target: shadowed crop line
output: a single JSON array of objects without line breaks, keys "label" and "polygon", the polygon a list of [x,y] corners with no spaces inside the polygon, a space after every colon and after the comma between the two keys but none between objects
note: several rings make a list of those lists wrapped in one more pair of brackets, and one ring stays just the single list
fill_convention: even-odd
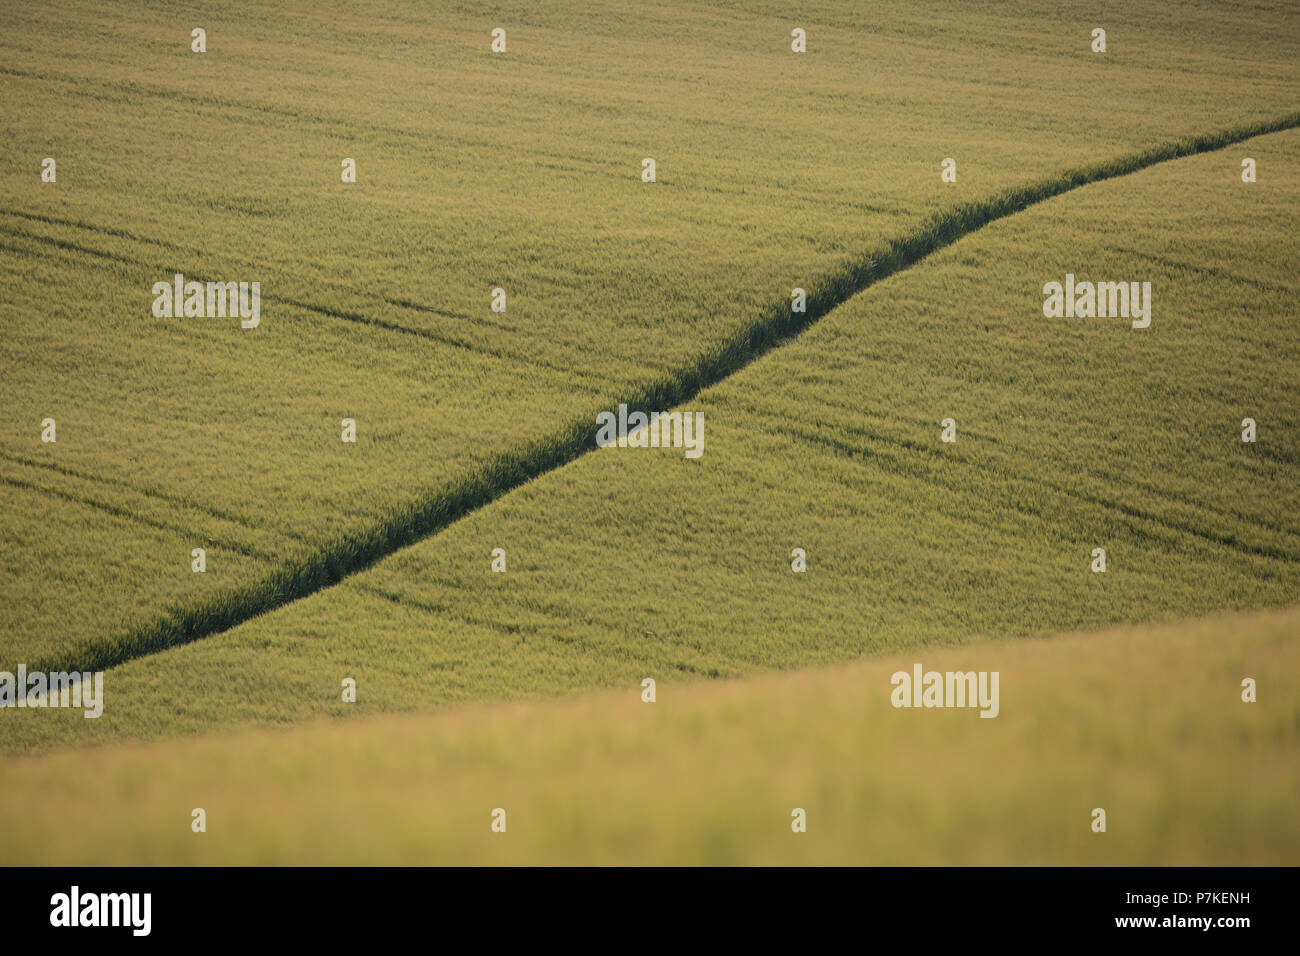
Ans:
[{"label": "shadowed crop line", "polygon": [[[477,351],[525,364],[535,364],[565,373],[573,370],[532,358],[525,358],[500,350],[485,349],[427,330],[413,328],[347,310],[318,305],[294,298],[277,298],[269,295],[264,297],[267,302],[278,301],[333,318],[377,327],[386,331],[417,336],[465,350]],[[140,235],[123,229],[101,226],[80,220],[61,218],[0,207],[0,214],[56,226],[70,227],[141,243],[147,243],[179,251],[194,252],[193,246],[183,246],[166,240]],[[10,235],[51,245],[69,251],[79,252],[147,269],[152,268],[149,263],[59,239],[7,227],[4,231]],[[469,314],[438,308],[408,299],[348,288],[349,293],[374,298],[394,307],[436,315],[440,317],[462,321],[473,319]],[[487,325],[507,333],[516,334],[519,329],[481,318],[474,319],[476,325]],[[169,267],[163,271],[180,271]]]},{"label": "shadowed crop line", "polygon": [[276,563],[280,557],[255,547],[220,539],[208,534],[201,535],[192,529],[151,518],[121,507],[85,496],[0,474],[0,483],[64,500],[106,513],[127,521],[190,538],[203,537],[225,550],[269,563]]},{"label": "shadowed crop line", "polygon": [[[442,603],[435,604],[421,598],[407,594],[394,592],[359,578],[348,583],[348,587],[367,593],[404,608],[412,608],[434,616],[441,614],[451,615],[463,623],[510,635],[523,634],[544,635],[543,626],[532,622],[509,622],[467,614],[465,609]],[[528,609],[545,615],[558,626],[560,622],[570,623],[575,620],[574,609],[551,603],[541,604],[530,602]],[[590,626],[598,626],[601,622],[589,616],[581,615],[581,623]],[[435,582],[440,587],[454,589],[460,587],[457,582]]]},{"label": "shadowed crop line", "polygon": [[53,462],[44,462],[0,450],[0,459],[19,465],[43,469],[84,481],[125,489],[140,496],[163,502],[183,510],[193,511],[221,521],[233,523],[255,532],[261,532],[301,542],[310,541],[309,537],[293,529],[257,524],[247,517],[205,503],[201,504],[192,499],[129,482],[119,478],[93,474]]},{"label": "shadowed crop line", "polygon": [[451,615],[465,624],[495,631],[501,634],[517,634],[521,633],[540,634],[541,628],[534,624],[511,624],[465,614],[464,609],[458,610],[448,604],[434,604],[416,597],[396,593],[372,584],[358,581],[349,585],[364,593],[380,598],[402,608],[415,610],[436,617],[440,615]]},{"label": "shadowed crop line", "polygon": [[[1263,516],[1248,514],[1229,505],[1190,501],[1186,497],[1169,493],[1147,483],[1118,478],[1077,465],[1075,472],[1102,484],[1127,481],[1144,494],[1176,504],[1187,504],[1199,510],[1209,510],[1225,514],[1240,522],[1288,539],[1300,538],[1300,528],[1274,522]],[[839,422],[834,427],[877,444],[899,447],[937,459],[952,461],[982,469],[997,469],[1025,482],[1036,482],[1056,491],[1067,491],[1030,475],[1015,472],[1012,459],[998,456],[984,462],[947,455],[934,447],[908,438],[892,436],[863,426]],[[776,432],[830,445],[850,451],[853,446],[802,430],[786,421],[784,417],[749,401],[740,401],[730,396],[728,402],[737,405],[744,413],[773,420],[772,429]],[[1300,552],[1287,552],[1275,549],[1266,554],[1257,551],[1255,545],[1246,545],[1243,549],[1264,556],[1300,563]],[[996,437],[978,433],[967,427],[965,434],[977,437],[980,443],[1000,444]],[[1214,538],[1220,532],[1195,530],[1193,525],[1176,527],[1198,536]],[[1114,508],[1125,507],[1108,501],[1101,503]],[[1146,516],[1159,523],[1165,520],[1154,516]],[[1090,492],[1068,492],[1082,496]],[[1231,544],[1226,539],[1218,543]]]},{"label": "shadowed crop line", "polygon": [[[567,375],[582,374],[579,370],[550,362],[535,355],[529,356],[519,355],[498,346],[477,345],[427,329],[411,327],[385,319],[365,315],[351,310],[316,304],[292,297],[266,294],[261,296],[261,302],[288,305],[325,317],[421,339],[529,367],[540,367]],[[0,234],[52,246],[66,252],[74,252],[144,270],[157,269],[154,264],[115,253],[97,249],[67,240],[32,233],[12,226],[0,225]],[[431,307],[421,306],[406,300],[396,300],[363,292],[396,307],[422,311],[447,316],[451,314]],[[161,270],[168,274],[181,273],[196,281],[209,281],[205,275],[165,265]],[[27,252],[18,246],[4,246],[17,252]],[[86,227],[100,232],[98,227]],[[488,322],[502,329],[506,327]],[[148,243],[156,240],[141,239]]]},{"label": "shadowed crop line", "polygon": [[[250,619],[317,592],[446,527],[539,476],[563,466],[596,447],[595,415],[615,403],[600,403],[554,433],[493,456],[481,468],[427,498],[406,503],[364,529],[344,533],[322,550],[290,560],[259,582],[183,608],[173,608],[150,625],[114,636],[92,640],[31,665],[40,671],[97,670],[223,632]],[[1300,111],[1286,116],[1168,142],[1135,153],[1068,170],[1021,187],[1006,189],[982,201],[968,201],[928,217],[916,228],[847,263],[806,287],[806,313],[794,313],[786,300],[677,371],[619,399],[633,410],[649,412],[678,406],[791,339],[857,293],[995,221],[1082,186],[1130,174],[1160,163],[1222,148],[1261,135],[1300,127]]]},{"label": "shadowed crop line", "polygon": [[[211,258],[216,258],[198,249],[194,244],[182,245],[166,240],[138,234],[124,229],[99,225],[81,220],[56,217],[22,210],[0,207],[0,215],[57,226],[68,227]],[[375,299],[393,307],[429,314],[461,322],[472,321],[476,327],[487,326],[512,335],[519,334],[519,326],[500,323],[488,318],[437,307],[402,297],[348,287],[345,291],[350,294]],[[319,307],[301,300],[281,299],[280,301],[335,318],[375,325],[387,331],[424,336],[456,347],[475,350],[474,346],[394,323],[385,323],[348,311]],[[140,260],[132,260],[110,253],[65,242],[59,239],[5,227],[6,234],[57,245],[69,251],[79,251],[101,258],[111,258],[149,270],[152,264]],[[572,373],[575,369],[520,357],[508,352],[499,351],[489,353],[526,364],[537,364],[561,372]],[[251,268],[256,264],[246,260],[240,263],[240,268]],[[268,302],[278,301],[272,296],[265,296]],[[163,271],[182,271],[169,268]]]},{"label": "shadowed crop line", "polygon": [[1190,274],[1209,276],[1216,279],[1248,285],[1264,291],[1294,295],[1297,288],[1282,283],[1259,279],[1207,265],[1202,265],[1176,258],[1161,255],[1117,244],[1109,247],[1114,251],[1140,258],[1168,268],[1179,269]]},{"label": "shadowed crop line", "polygon": [[[1077,500],[1135,521],[1144,521],[1171,533],[1182,534],[1225,547],[1253,557],[1296,563],[1300,563],[1300,553],[1273,546],[1246,541],[1234,535],[1200,527],[1190,522],[1166,518],[1137,506],[1107,498],[1089,491],[1066,487],[1041,477],[1017,472],[1005,461],[989,462],[942,455],[937,449],[907,440],[858,429],[858,434],[888,449],[900,449],[979,472],[996,471],[1023,485],[1042,488],[1061,498]],[[880,461],[882,452],[786,424],[778,428],[782,433],[794,438],[834,449],[852,458],[864,458]],[[952,486],[942,484],[934,475],[915,465],[915,458],[900,458],[885,452],[893,464],[906,467],[906,471],[896,468],[896,473],[952,490]],[[1026,514],[1040,515],[1020,504],[1008,502],[1008,507]],[[1155,540],[1152,536],[1129,525],[1139,537]],[[1295,538],[1296,532],[1281,528],[1283,538]],[[1245,524],[1257,524],[1252,517],[1241,516]]]},{"label": "shadowed crop line", "polygon": [[4,233],[12,237],[33,241],[56,247],[62,250],[82,253],[100,259],[108,260],[131,266],[145,266],[146,264],[114,253],[96,249],[53,237],[44,236],[11,227],[4,227]]},{"label": "shadowed crop line", "polygon": [[181,251],[192,251],[192,247],[187,247],[165,240],[142,236],[120,228],[100,226],[80,220],[63,218],[0,207],[0,214],[51,225],[77,228],[119,238],[123,238],[133,241],[154,244]]}]

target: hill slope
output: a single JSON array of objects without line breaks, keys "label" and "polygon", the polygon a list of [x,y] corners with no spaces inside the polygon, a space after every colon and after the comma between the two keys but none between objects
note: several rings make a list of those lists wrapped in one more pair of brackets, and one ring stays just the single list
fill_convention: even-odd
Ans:
[{"label": "hill slope", "polygon": [[[1294,225],[1300,133],[1287,131],[1084,187],[1000,220],[858,295],[805,333],[688,403],[706,422],[704,453],[692,460],[679,449],[598,448],[338,585],[221,634],[110,670],[111,705],[99,721],[55,711],[12,722],[9,750],[372,711],[435,708],[469,700],[551,696],[637,681],[648,672],[698,678],[804,666],[987,636],[1024,636],[1295,602],[1300,594],[1300,432],[1293,392],[1300,370]],[[1152,321],[1144,330],[1124,318],[1048,318],[1042,288],[1068,274],[1095,281],[1151,282]],[[355,708],[338,700],[345,676],[366,689]],[[1237,174],[1246,154],[1259,162],[1260,183],[1244,185]],[[956,420],[957,442],[941,442],[941,420]],[[1242,443],[1241,421],[1258,423],[1258,441]],[[795,547],[806,550],[807,573],[790,570]],[[490,571],[495,547],[506,552],[507,573]],[[1107,572],[1091,572],[1095,548],[1106,549]]]},{"label": "hill slope", "polygon": [[[0,663],[100,665],[244,620],[427,534],[517,464],[568,448],[600,407],[651,392],[787,299],[791,288],[842,275],[878,246],[955,203],[1155,143],[1277,116],[1294,107],[1296,11],[1291,4],[1139,3],[1104,11],[1108,53],[1089,52],[1090,20],[1046,2],[1006,10],[963,3],[819,6],[806,55],[791,54],[788,7],[775,3],[732,9],[680,1],[648,7],[497,3],[491,19],[412,2],[205,5],[200,22],[167,4],[57,2],[8,6],[0,47],[2,320],[0,476],[7,502],[0,573]],[[260,282],[261,326],[244,331],[234,319],[154,319],[152,286],[180,272],[192,279]],[[508,28],[508,53],[489,52],[491,27]],[[939,182],[942,158],[958,159],[958,182]],[[208,550],[208,572],[190,573],[192,548]],[[342,418],[356,419],[357,444],[340,442]],[[655,185],[639,180],[645,156],[659,162]],[[341,159],[357,160],[357,183],[341,183]],[[207,29],[207,52],[191,52],[190,30]],[[56,183],[37,176],[44,157],[58,160]],[[45,418],[57,420],[58,442],[39,441]],[[495,287],[507,291],[507,312],[489,310]]]}]

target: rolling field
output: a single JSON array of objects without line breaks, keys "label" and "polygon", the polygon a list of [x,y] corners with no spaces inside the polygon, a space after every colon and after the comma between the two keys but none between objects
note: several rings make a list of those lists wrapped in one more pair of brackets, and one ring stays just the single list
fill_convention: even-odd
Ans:
[{"label": "rolling field", "polygon": [[[810,55],[792,56],[784,7],[673,3],[653,11],[617,4],[594,16],[584,4],[493,6],[491,22],[512,25],[508,55],[492,56],[483,15],[410,4],[217,5],[207,9],[208,52],[191,53],[189,12],[130,4],[7,4],[0,50],[5,148],[0,167],[5,385],[0,413],[0,477],[7,495],[0,646],[3,665],[98,667],[224,628],[329,583],[589,446],[594,413],[622,401],[661,399],[734,367],[788,310],[790,288],[834,287],[883,246],[953,205],[1177,139],[1290,117],[1295,111],[1294,7],[1142,4],[1105,14],[1113,41],[1104,57],[1088,52],[1089,23],[1046,3],[1010,11],[953,4],[892,5],[873,17],[847,3],[819,12]],[[151,286],[174,276],[262,283],[262,324],[246,331],[235,320],[153,319]],[[35,175],[44,156],[59,161],[55,184]],[[958,159],[957,183],[940,183],[939,162]],[[192,548],[208,550],[208,572],[190,572]],[[341,158],[357,160],[357,183],[340,182]],[[339,441],[342,418],[356,419],[356,445]],[[644,157],[657,159],[658,182],[640,181]],[[59,425],[55,445],[39,440],[47,416]],[[506,290],[506,312],[491,312],[492,289]]]},{"label": "rolling field", "polygon": [[[808,19],[777,3],[411,3],[0,3],[0,501],[0,671],[106,671],[102,717],[71,709],[0,709],[0,863],[1295,864],[1300,650],[1300,8],[1284,2],[1098,5],[832,2]],[[915,664],[1002,673],[999,717],[891,708],[888,675]],[[703,421],[700,450],[598,446],[597,415],[624,405]],[[186,280],[260,283],[260,318],[157,315],[155,284]],[[1050,315],[1050,283],[1131,287],[1134,315]],[[510,809],[508,839],[488,830],[492,807]],[[808,833],[791,835],[790,808],[808,809]],[[190,808],[207,808],[209,832],[190,833]],[[808,28],[808,53],[791,53],[791,27]],[[1240,700],[1244,676],[1260,680],[1258,704]],[[1087,826],[1096,806],[1112,815],[1105,835]],[[492,28],[507,29],[508,51],[490,52]],[[1108,32],[1105,54],[1088,49],[1094,26]],[[641,703],[642,679],[658,681],[658,702]]]},{"label": "rolling field", "polygon": [[[1300,849],[1294,802],[1300,782],[1300,693],[1293,677],[1300,665],[1300,612],[1292,609],[1145,628],[1130,627],[1042,640],[992,642],[739,681],[659,687],[657,703],[643,704],[635,681],[619,690],[564,701],[469,708],[441,715],[394,717],[51,755],[0,768],[0,842],[11,862],[165,864],[373,863],[378,864],[993,864],[1293,864]],[[920,661],[926,668],[999,670],[1001,714],[987,721],[972,710],[919,711],[890,707],[890,674]],[[1239,680],[1259,676],[1259,702],[1241,703]],[[192,809],[207,811],[207,832],[191,833]],[[793,808],[806,810],[806,833],[791,832]],[[1090,829],[1095,807],[1107,811],[1106,833]],[[506,832],[489,829],[495,808],[506,810]]]},{"label": "rolling field", "polygon": [[[993,636],[1028,635],[1295,602],[1300,593],[1300,457],[1294,384],[1300,379],[1293,221],[1297,186],[1285,176],[1249,191],[1235,177],[1246,151],[1265,169],[1292,169],[1300,162],[1300,130],[1259,137],[1242,146],[1173,161],[1057,197],[993,224],[851,299],[804,334],[689,402],[705,419],[703,455],[689,460],[680,449],[598,448],[340,584],[221,634],[114,668],[113,705],[98,721],[55,710],[15,726],[9,747],[27,752],[58,742],[192,732],[220,725],[435,707],[470,700],[549,696],[654,677],[714,677],[840,661],[871,653]],[[1040,288],[1068,272],[1152,282],[1151,326],[1134,330],[1126,319],[1046,319]],[[1259,441],[1241,443],[1242,418],[1257,420]],[[941,419],[957,421],[957,442],[940,442]],[[342,679],[358,681],[356,704],[341,701]],[[1089,571],[1096,547],[1107,550],[1107,572]],[[807,552],[807,573],[790,570],[794,548]],[[507,572],[492,573],[492,550],[505,550]]]}]

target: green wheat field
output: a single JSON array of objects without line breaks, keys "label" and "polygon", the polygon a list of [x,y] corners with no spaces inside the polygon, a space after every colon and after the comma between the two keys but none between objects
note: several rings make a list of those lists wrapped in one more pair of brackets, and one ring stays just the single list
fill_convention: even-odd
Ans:
[{"label": "green wheat field", "polygon": [[[1300,848],[1300,8],[1287,1],[1099,4],[833,1],[802,11],[764,0],[220,3],[0,0],[0,705],[6,673],[103,672],[102,716],[78,708],[0,706],[0,864],[275,864],[1299,864]],[[914,667],[1000,674],[1000,709],[894,707],[890,675]],[[596,416],[619,408],[700,415],[702,449],[599,447]],[[1069,281],[1149,283],[1149,326],[1124,316],[1046,315],[1044,287]],[[157,314],[155,285],[182,281],[260,283],[260,317]]]}]

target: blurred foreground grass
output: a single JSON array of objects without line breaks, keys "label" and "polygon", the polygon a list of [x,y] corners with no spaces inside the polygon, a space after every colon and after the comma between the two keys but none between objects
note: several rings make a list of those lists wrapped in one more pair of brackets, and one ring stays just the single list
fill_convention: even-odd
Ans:
[{"label": "blurred foreground grass", "polygon": [[[639,685],[567,700],[473,707],[427,716],[391,716],[58,753],[6,760],[0,768],[0,864],[984,864],[1295,864],[1300,858],[1296,797],[1300,790],[1300,608],[1035,640],[984,642],[744,680],[679,685],[658,674],[658,702],[642,704]],[[893,709],[889,676],[918,662],[928,670],[999,671],[1001,715],[981,720],[976,709]],[[1240,682],[1247,675],[1258,681],[1258,703],[1242,703]],[[489,817],[497,806],[507,811],[507,832],[492,833]],[[191,833],[191,810],[206,809],[207,833]],[[791,833],[791,810],[807,811],[807,833]],[[1107,833],[1090,831],[1095,806],[1107,810]]]}]

